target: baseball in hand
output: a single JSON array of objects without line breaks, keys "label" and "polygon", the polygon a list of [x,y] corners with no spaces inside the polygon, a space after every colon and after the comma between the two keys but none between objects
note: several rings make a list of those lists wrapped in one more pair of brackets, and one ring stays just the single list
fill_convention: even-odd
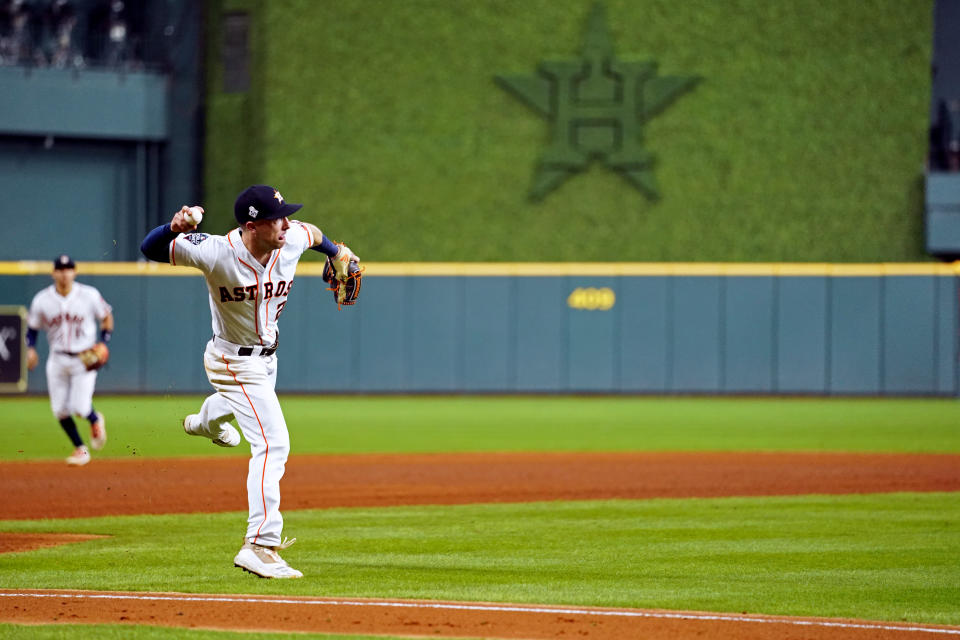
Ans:
[{"label": "baseball in hand", "polygon": [[201,223],[203,216],[202,208],[195,206],[189,208],[183,215],[184,222],[195,227]]}]

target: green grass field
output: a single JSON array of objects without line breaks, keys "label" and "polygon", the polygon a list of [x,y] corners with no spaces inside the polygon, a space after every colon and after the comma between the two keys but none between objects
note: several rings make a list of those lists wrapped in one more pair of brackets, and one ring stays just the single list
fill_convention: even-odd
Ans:
[{"label": "green grass field", "polygon": [[0,530],[108,534],[111,538],[5,557],[1,574],[5,588],[50,588],[389,597],[570,604],[851,617],[960,623],[953,585],[960,583],[960,497],[956,494],[895,494],[891,495],[580,502],[307,510],[285,513],[285,528],[300,541],[283,555],[306,576],[292,582],[255,580],[233,568],[231,561],[238,545],[237,524],[246,514],[233,513],[0,522]]},{"label": "green grass field", "polygon": [[[107,534],[112,537],[2,557],[0,583],[3,588],[69,588],[451,599],[642,607],[848,617],[960,625],[960,610],[955,595],[960,576],[960,495],[953,493],[899,494],[757,498],[629,500],[285,511],[286,532],[301,540],[284,555],[306,575],[299,581],[257,581],[231,567],[241,513],[233,513],[0,522],[0,531]],[[859,400],[837,399],[334,397],[283,397],[295,453],[353,452],[717,450],[960,452],[960,405],[951,400]],[[96,405],[108,415],[109,456],[243,455],[244,451],[224,451],[181,433],[178,418],[199,406],[200,397],[103,397]],[[13,420],[0,436],[0,455],[7,460],[59,458],[70,448],[42,397],[0,401]],[[0,627],[3,637],[81,638],[91,627],[17,627]],[[138,629],[138,637],[167,638],[168,631]],[[186,638],[233,638],[230,634],[199,632]],[[250,638],[284,638],[290,636],[250,634]]]},{"label": "green grass field", "polygon": [[[295,454],[322,453],[507,451],[787,451],[960,452],[960,403],[949,399],[793,399],[578,397],[366,397],[288,396],[281,399]],[[183,437],[180,422],[184,415],[198,410],[203,396],[120,396],[96,398],[96,406],[106,414],[110,443],[100,455],[107,457],[135,456],[245,455],[245,451],[212,448],[206,442]],[[0,409],[15,417],[0,433],[0,459],[59,458],[69,453],[69,444],[49,410],[46,398],[0,399]]]}]

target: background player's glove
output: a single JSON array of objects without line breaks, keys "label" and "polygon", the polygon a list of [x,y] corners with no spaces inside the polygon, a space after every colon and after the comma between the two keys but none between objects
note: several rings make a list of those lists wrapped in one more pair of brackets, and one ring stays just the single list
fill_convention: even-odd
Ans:
[{"label": "background player's glove", "polygon": [[79,353],[78,356],[83,363],[87,370],[95,370],[100,368],[109,360],[109,350],[106,344],[99,342],[90,348]]},{"label": "background player's glove", "polygon": [[342,281],[339,277],[335,265],[335,258],[328,257],[324,266],[322,277],[330,286],[328,290],[332,291],[339,308],[342,305],[354,305],[358,298],[362,282],[362,270],[357,263],[352,261],[348,262],[346,279]]}]

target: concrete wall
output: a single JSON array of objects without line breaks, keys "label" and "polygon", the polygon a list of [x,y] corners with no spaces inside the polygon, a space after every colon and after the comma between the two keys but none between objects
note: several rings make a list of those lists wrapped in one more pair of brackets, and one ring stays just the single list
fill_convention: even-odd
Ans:
[{"label": "concrete wall", "polygon": [[0,254],[0,260],[46,257],[67,251],[81,260],[136,260],[138,244],[147,230],[168,219],[182,204],[201,202],[202,103],[201,68],[202,3],[178,0],[125,3],[132,25],[129,35],[142,64],[111,66],[96,57],[98,47],[84,40],[91,12],[104,4],[98,0],[78,0],[75,4],[79,21],[74,33],[77,46],[88,54],[85,65],[64,69],[28,66],[0,67],[0,188],[6,195],[0,202],[0,218],[14,226],[6,230],[12,240]]},{"label": "concrete wall", "polygon": [[0,69],[0,132],[9,135],[78,137],[82,138],[162,141],[168,137],[168,77],[159,73],[137,72],[121,73],[105,70],[85,70],[81,73],[68,70],[37,68],[9,67]]},{"label": "concrete wall", "polygon": [[[375,275],[378,265],[371,265],[359,305],[338,312],[320,277],[302,272],[281,320],[279,390],[303,392],[527,392],[955,395],[957,388],[957,280],[940,265],[918,265],[920,273],[871,274],[853,269],[846,275],[568,275]],[[205,283],[199,276],[121,275],[83,275],[84,264],[79,279],[98,287],[115,309],[117,324],[110,363],[100,375],[99,392],[205,392],[208,388],[200,356],[211,331]],[[0,277],[0,304],[28,304],[34,292],[51,282],[46,274]],[[29,391],[45,391],[44,375],[35,373],[29,379]]]}]

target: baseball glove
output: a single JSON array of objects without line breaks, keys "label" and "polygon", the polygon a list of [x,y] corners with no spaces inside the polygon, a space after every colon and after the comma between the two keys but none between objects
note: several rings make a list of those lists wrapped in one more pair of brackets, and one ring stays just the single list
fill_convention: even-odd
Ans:
[{"label": "baseball glove", "polygon": [[349,261],[346,279],[342,281],[338,278],[332,259],[328,257],[323,270],[322,279],[330,285],[329,290],[333,292],[334,299],[339,308],[343,305],[354,305],[358,298],[362,282],[362,269],[355,262]]},{"label": "baseball glove", "polygon": [[109,350],[106,344],[99,342],[90,348],[79,353],[78,356],[87,370],[96,370],[102,367],[109,359]]}]

